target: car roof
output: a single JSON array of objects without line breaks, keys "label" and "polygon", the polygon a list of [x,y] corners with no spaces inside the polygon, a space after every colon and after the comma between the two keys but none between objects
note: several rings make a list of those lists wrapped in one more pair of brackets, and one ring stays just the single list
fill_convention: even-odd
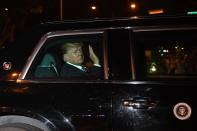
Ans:
[{"label": "car roof", "polygon": [[58,21],[46,22],[41,24],[42,27],[41,28],[48,31],[59,30],[65,30],[82,29],[101,28],[109,28],[124,27],[147,26],[152,26],[171,25],[175,25],[180,24],[178,25],[184,24],[191,25],[195,25],[197,21],[197,15],[190,15],[180,16],[177,15],[173,16],[136,16],[124,18],[103,18],[87,19],[67,20],[62,21]]}]

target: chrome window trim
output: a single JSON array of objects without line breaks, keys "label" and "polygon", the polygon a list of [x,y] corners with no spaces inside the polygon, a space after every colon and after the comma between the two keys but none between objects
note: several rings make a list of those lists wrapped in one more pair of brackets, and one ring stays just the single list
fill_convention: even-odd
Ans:
[{"label": "chrome window trim", "polygon": [[152,31],[150,32],[155,31],[173,31],[188,30],[197,30],[197,27],[195,26],[187,26],[181,25],[183,26],[177,26],[173,27],[169,26],[149,26],[134,28],[132,29],[134,33],[137,32],[141,32]]},{"label": "chrome window trim", "polygon": [[21,80],[25,80],[26,76],[27,76],[27,72],[28,72],[34,60],[41,48],[45,43],[47,39],[60,36],[65,36],[78,35],[99,34],[104,34],[104,30],[74,30],[72,31],[62,31],[50,32],[46,34],[43,36],[35,47],[33,51],[27,61],[19,76],[18,80],[20,81]]}]

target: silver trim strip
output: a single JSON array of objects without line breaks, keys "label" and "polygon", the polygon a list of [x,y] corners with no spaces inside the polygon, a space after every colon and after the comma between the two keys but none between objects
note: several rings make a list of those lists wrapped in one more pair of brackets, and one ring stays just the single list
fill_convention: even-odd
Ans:
[{"label": "silver trim strip", "polygon": [[105,31],[104,35],[103,44],[103,58],[104,62],[103,60],[104,64],[103,62],[104,74],[104,79],[109,79],[108,65],[108,50],[107,52],[108,48],[108,44],[106,44],[107,42],[107,36],[105,35],[107,35]]},{"label": "silver trim strip", "polygon": [[133,44],[134,44],[133,41],[134,37],[133,39],[133,34],[130,32],[133,30],[129,30],[129,40],[130,46],[130,50],[131,62],[130,60],[131,64],[130,62],[131,66],[131,71],[132,75],[131,73],[132,77],[131,75],[132,79],[132,80],[136,80],[136,72],[135,65],[134,56],[133,49],[134,51]]},{"label": "silver trim strip", "polygon": [[172,31],[187,30],[196,30],[197,28],[196,26],[191,26],[187,27],[183,25],[184,26],[179,27],[181,26],[174,27],[168,26],[148,26],[136,28],[134,29],[133,27],[133,32],[138,32],[153,31]]}]

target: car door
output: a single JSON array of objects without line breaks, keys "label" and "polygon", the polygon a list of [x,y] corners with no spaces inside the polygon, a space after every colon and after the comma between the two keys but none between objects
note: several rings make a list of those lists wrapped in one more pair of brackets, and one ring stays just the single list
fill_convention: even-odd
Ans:
[{"label": "car door", "polygon": [[129,77],[133,80],[123,81],[119,84],[113,85],[113,94],[112,98],[113,108],[113,124],[114,130],[119,131],[168,131],[177,130],[181,131],[196,130],[195,124],[196,116],[195,88],[197,85],[196,78],[197,80],[196,59],[197,56],[196,51],[197,47],[195,42],[197,31],[195,27],[170,27],[166,28],[158,27],[159,28],[151,29],[147,28],[131,30],[131,59],[134,65],[132,72],[136,75]]},{"label": "car door", "polygon": [[[21,83],[25,82],[24,86],[28,86],[28,89],[31,90],[32,97],[36,97],[35,101],[32,101],[34,108],[37,102],[39,106],[40,104],[45,106],[37,110],[44,111],[46,107],[48,110],[44,113],[47,117],[51,118],[50,120],[54,121],[54,124],[58,126],[60,130],[83,131],[111,131],[111,88],[107,86],[104,81],[108,78],[106,67],[105,52],[104,54],[105,48],[104,31],[97,30],[93,31],[87,30],[89,31],[81,31],[59,32],[49,33],[45,36],[43,38],[35,49],[32,55],[24,69],[20,77]],[[100,69],[99,76],[95,77],[94,76],[88,77],[80,75],[75,74],[75,75],[69,73],[62,76],[61,71],[61,66],[65,63],[62,53],[62,44],[72,43],[76,43],[79,42],[83,42],[84,62],[89,69],[93,64],[89,57],[90,55],[90,46],[98,58],[100,62]],[[71,76],[67,76],[68,74]]]}]

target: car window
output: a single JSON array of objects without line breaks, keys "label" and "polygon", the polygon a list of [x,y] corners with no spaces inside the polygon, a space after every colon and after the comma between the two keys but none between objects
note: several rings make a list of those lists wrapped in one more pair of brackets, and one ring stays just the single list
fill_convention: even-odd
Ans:
[{"label": "car window", "polygon": [[36,57],[28,73],[28,78],[33,79],[56,79],[65,80],[70,79],[75,80],[81,80],[79,79],[85,80],[94,79],[92,80],[103,79],[103,45],[102,34],[76,34],[78,35],[73,35],[57,36],[49,38],[43,45]]},{"label": "car window", "polygon": [[135,38],[136,46],[139,52],[138,53],[138,63],[143,62],[142,66],[140,67],[144,69],[143,70],[147,78],[152,78],[150,77],[157,78],[167,77],[171,78],[188,77],[195,77],[197,74],[197,48],[196,44],[197,32],[196,30],[171,30],[166,31],[153,31],[139,32],[135,34]]}]

